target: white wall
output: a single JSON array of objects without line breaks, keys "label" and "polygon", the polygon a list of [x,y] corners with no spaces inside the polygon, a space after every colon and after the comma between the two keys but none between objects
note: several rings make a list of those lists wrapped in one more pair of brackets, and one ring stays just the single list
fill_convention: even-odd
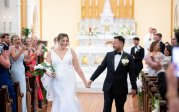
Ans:
[{"label": "white wall", "polygon": [[48,40],[49,44],[49,47],[53,45],[53,41],[54,37],[56,37],[59,33],[63,32],[68,34],[70,38],[71,42],[71,46],[76,46],[74,45],[78,44],[76,40],[77,38],[78,28],[78,24],[80,20],[81,15],[81,11],[80,0],[44,0],[43,3],[43,10],[42,8],[43,14],[43,25],[42,23],[43,31],[43,40]]},{"label": "white wall", "polygon": [[171,0],[135,0],[135,12],[134,16],[137,23],[137,33],[141,39],[143,45],[143,39],[145,35],[148,31],[148,28],[151,27],[155,27],[158,31],[158,32],[163,34],[163,40],[164,42],[169,41],[170,43],[171,35]]}]

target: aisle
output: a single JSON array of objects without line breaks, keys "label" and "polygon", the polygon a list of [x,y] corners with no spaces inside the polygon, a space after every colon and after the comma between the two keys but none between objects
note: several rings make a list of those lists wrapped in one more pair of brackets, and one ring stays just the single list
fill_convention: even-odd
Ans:
[{"label": "aisle", "polygon": [[[103,94],[84,93],[79,93],[78,96],[79,99],[82,107],[83,108],[83,112],[102,112],[103,106]],[[138,109],[137,103],[136,99],[132,99],[132,96],[130,95],[129,94],[125,105],[125,112],[139,112]],[[116,112],[115,109],[115,105],[113,102],[113,105],[112,112]],[[50,109],[48,109],[48,112],[50,112]],[[51,107],[50,105],[49,107]]]}]

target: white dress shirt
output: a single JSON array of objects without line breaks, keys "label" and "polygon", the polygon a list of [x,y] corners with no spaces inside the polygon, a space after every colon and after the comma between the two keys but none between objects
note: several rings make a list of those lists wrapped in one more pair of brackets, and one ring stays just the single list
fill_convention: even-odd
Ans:
[{"label": "white dress shirt", "polygon": [[114,60],[115,64],[114,62],[115,66],[114,64],[115,70],[115,72],[117,68],[121,59],[121,57],[123,53],[123,52],[122,50],[121,55],[117,54],[115,56]]}]

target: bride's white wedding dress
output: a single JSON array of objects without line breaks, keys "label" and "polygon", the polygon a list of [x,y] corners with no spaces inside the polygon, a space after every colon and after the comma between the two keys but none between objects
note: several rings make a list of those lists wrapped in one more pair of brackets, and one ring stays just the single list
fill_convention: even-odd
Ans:
[{"label": "bride's white wedding dress", "polygon": [[53,50],[51,51],[51,55],[52,65],[54,66],[56,74],[56,76],[55,78],[51,78],[46,75],[45,74],[42,78],[42,82],[44,87],[47,91],[47,99],[52,100],[52,108],[51,112],[81,112],[81,108],[77,98],[76,95],[76,79],[72,61],[72,57],[71,50],[69,47],[63,59],[61,59],[57,53]]}]

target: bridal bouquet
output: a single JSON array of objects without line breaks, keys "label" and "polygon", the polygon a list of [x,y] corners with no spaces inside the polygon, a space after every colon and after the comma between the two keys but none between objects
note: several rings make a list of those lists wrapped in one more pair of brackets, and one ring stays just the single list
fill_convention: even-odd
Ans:
[{"label": "bridal bouquet", "polygon": [[29,72],[35,76],[40,76],[47,72],[49,72],[54,75],[55,75],[55,70],[53,66],[54,65],[50,65],[52,64],[46,62],[42,62],[42,63],[35,66],[33,71],[31,71]]}]

